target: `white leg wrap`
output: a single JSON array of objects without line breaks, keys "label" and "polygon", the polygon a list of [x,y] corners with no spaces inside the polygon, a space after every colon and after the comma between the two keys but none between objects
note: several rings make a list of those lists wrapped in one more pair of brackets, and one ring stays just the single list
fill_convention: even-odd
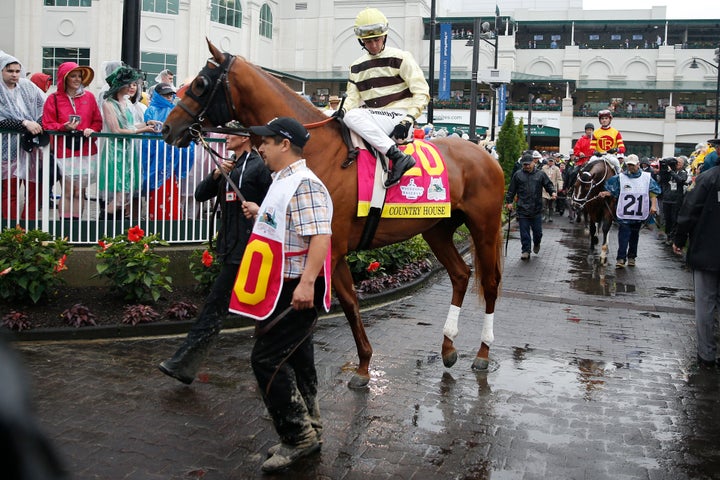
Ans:
[{"label": "white leg wrap", "polygon": [[443,329],[443,334],[451,340],[454,340],[458,333],[458,322],[460,311],[460,307],[450,305],[444,328]]},{"label": "white leg wrap", "polygon": [[494,313],[486,313],[484,319],[481,336],[481,341],[489,346],[493,343],[494,339],[493,329]]}]

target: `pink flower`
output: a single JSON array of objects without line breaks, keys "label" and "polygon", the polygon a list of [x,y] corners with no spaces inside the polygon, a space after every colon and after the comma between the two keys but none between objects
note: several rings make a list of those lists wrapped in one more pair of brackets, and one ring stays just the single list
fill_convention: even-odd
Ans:
[{"label": "pink flower", "polygon": [[128,240],[131,242],[137,242],[141,240],[144,236],[145,232],[138,226],[140,225],[136,225],[136,226],[129,229],[128,232]]},{"label": "pink flower", "polygon": [[380,263],[376,261],[375,261],[371,263],[370,263],[367,268],[367,271],[371,273],[375,271],[380,267]]},{"label": "pink flower", "polygon": [[211,267],[214,260],[213,256],[209,253],[208,249],[203,252],[202,258],[202,262],[205,267]]},{"label": "pink flower", "polygon": [[12,267],[9,267],[2,271],[0,271],[0,276],[3,276],[8,274],[12,271]]}]

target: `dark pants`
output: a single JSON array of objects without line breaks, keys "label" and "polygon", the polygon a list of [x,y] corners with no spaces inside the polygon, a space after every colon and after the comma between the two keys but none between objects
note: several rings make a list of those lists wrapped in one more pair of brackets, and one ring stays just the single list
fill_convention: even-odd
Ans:
[{"label": "dark pants", "polygon": [[698,352],[698,356],[707,361],[715,361],[717,349],[717,342],[715,336],[716,325],[715,324],[715,316],[720,306],[720,273],[715,271],[694,270],[693,275],[695,298],[695,313],[697,336]]},{"label": "dark pants", "polygon": [[[312,341],[312,332],[318,316],[317,307],[300,311],[292,310],[268,331],[257,338],[251,354],[251,363],[264,401],[282,443],[290,445],[299,445],[307,441],[312,441],[321,431],[320,415],[317,397],[317,375],[314,362],[314,347]],[[291,304],[293,291],[298,284],[298,280],[285,281],[276,309],[266,322],[270,321]],[[315,306],[321,305],[323,283],[321,279],[316,284]],[[258,327],[263,328],[262,321]]]},{"label": "dark pants", "polygon": [[[525,217],[519,217],[518,219],[522,251],[524,253],[530,253],[531,249],[531,244],[538,245],[541,243],[542,235],[542,214],[539,214],[534,217],[529,218]],[[532,232],[532,238],[531,235],[531,230]]]},{"label": "dark pants", "polygon": [[672,239],[674,235],[676,227],[676,222],[680,207],[681,203],[672,202],[668,202],[664,201],[662,205],[663,209],[662,215],[664,220],[665,226],[665,230],[668,240]]},{"label": "dark pants", "polygon": [[618,223],[618,249],[616,259],[626,260],[628,258],[636,258],[639,239],[639,232],[644,222],[638,221],[633,221],[628,223]]},{"label": "dark pants", "polygon": [[201,340],[206,340],[217,336],[222,328],[222,323],[227,314],[232,290],[237,274],[239,268],[239,264],[223,264],[221,269],[206,299],[203,307],[195,322],[188,333],[185,343],[192,343]]}]

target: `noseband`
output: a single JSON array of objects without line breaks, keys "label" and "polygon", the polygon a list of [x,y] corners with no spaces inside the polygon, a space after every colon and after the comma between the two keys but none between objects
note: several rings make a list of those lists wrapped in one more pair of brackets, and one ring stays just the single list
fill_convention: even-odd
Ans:
[{"label": "noseband", "polygon": [[576,178],[576,185],[581,185],[587,188],[585,195],[580,195],[579,188],[574,193],[573,191],[572,203],[580,209],[584,208],[585,205],[599,197],[599,193],[592,197],[590,197],[591,193],[599,186],[603,183],[608,172],[609,167],[606,160],[602,158],[602,162],[605,169],[600,179],[596,181],[590,170],[587,170],[579,172]]},{"label": "noseband", "polygon": [[[185,95],[194,100],[202,109],[198,112],[194,112],[180,99],[177,105],[181,108],[191,117],[192,122],[188,130],[195,141],[201,137],[202,125],[207,118],[214,126],[223,125],[234,118],[236,112],[229,84],[229,71],[236,58],[232,55],[224,52],[225,59],[221,65],[211,58],[188,88]],[[217,95],[222,90],[223,95]]]}]

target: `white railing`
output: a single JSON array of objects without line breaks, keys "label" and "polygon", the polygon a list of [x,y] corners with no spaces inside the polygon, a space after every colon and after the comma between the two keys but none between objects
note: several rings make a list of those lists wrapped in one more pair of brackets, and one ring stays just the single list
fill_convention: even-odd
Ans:
[{"label": "white railing", "polygon": [[[51,153],[62,149],[62,135],[51,135],[51,144],[28,153],[23,148],[23,135],[15,132],[0,131],[0,230],[18,225],[26,229],[42,229],[57,238],[67,238],[71,244],[95,244],[100,238],[120,235],[137,224],[148,234],[157,234],[170,243],[191,243],[204,242],[213,234],[210,219],[213,202],[196,203],[193,195],[196,186],[215,167],[211,155],[198,145],[185,149],[170,148],[159,135],[129,135],[95,134],[89,139],[81,138],[75,156],[61,159]],[[207,138],[208,142],[220,155],[225,155],[225,139]],[[165,172],[157,177],[151,174],[159,166]],[[94,143],[98,152],[92,156],[89,146]],[[165,184],[165,177],[176,180]]]}]

